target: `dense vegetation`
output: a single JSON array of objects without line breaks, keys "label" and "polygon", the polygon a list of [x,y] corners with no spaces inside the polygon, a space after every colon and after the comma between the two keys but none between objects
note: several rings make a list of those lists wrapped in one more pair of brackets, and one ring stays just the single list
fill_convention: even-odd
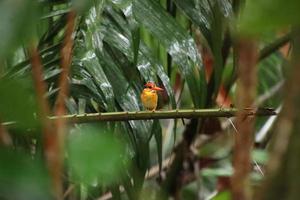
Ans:
[{"label": "dense vegetation", "polygon": [[[297,83],[300,78],[300,2],[296,0],[267,0],[261,1],[227,0],[41,0],[1,0],[0,6],[0,199],[38,199],[170,199],[211,199],[218,200],[237,199],[298,199],[300,180],[299,172],[300,128],[300,88]],[[126,116],[129,111],[144,111],[139,95],[147,81],[153,81],[165,90],[159,94],[159,102],[155,120],[151,112],[143,114],[148,119],[115,121],[117,113]],[[194,114],[206,109],[215,113],[213,118],[205,113],[199,118],[185,119],[179,117],[159,120],[175,112],[180,116],[182,109]],[[113,116],[106,121],[101,120],[101,113],[109,113]],[[91,113],[99,113],[94,118],[89,117]]]}]

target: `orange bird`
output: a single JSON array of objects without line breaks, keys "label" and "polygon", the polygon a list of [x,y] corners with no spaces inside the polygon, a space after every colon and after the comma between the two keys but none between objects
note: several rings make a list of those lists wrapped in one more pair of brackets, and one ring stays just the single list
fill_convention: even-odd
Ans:
[{"label": "orange bird", "polygon": [[155,110],[157,106],[158,98],[157,91],[163,91],[163,89],[159,87],[156,86],[154,82],[148,82],[144,85],[145,87],[141,94],[141,100],[143,105],[147,110],[151,111],[155,111]]}]

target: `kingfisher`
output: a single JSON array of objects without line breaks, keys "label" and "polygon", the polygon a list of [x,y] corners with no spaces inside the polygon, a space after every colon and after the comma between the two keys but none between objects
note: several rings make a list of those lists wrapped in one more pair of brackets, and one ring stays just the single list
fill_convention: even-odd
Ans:
[{"label": "kingfisher", "polygon": [[157,106],[158,98],[157,91],[163,91],[163,89],[159,87],[156,86],[155,83],[150,81],[151,82],[147,82],[144,86],[145,87],[142,92],[141,95],[141,100],[143,105],[147,110],[151,111],[155,111],[155,110]]}]

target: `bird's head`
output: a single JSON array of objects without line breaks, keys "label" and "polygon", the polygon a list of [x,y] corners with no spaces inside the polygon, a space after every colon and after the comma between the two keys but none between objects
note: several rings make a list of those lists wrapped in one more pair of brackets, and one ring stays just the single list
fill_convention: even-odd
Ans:
[{"label": "bird's head", "polygon": [[154,82],[149,81],[149,83],[148,81],[145,85],[144,84],[145,88],[151,89],[149,90],[159,91],[163,91],[163,89],[159,87],[156,86]]}]

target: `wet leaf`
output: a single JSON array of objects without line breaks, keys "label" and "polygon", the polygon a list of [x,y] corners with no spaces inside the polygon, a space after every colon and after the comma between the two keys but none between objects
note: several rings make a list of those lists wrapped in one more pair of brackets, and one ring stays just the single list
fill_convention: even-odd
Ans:
[{"label": "wet leaf", "polygon": [[152,131],[154,135],[156,143],[157,149],[158,158],[159,170],[161,173],[162,165],[162,139],[163,141],[162,136],[162,130],[158,120],[154,120],[153,126],[152,127]]},{"label": "wet leaf", "polygon": [[[167,50],[170,55],[171,55],[174,62],[179,65],[180,69],[186,80],[188,84],[194,105],[196,107],[204,106],[206,91],[204,76],[199,71],[202,66],[202,64],[196,49],[195,44],[193,40],[183,28],[179,25],[176,22],[161,6],[158,2],[150,0],[141,1],[137,0],[133,0],[133,12],[136,20],[143,24],[160,42]],[[200,95],[200,86],[201,88],[201,98]]]}]

